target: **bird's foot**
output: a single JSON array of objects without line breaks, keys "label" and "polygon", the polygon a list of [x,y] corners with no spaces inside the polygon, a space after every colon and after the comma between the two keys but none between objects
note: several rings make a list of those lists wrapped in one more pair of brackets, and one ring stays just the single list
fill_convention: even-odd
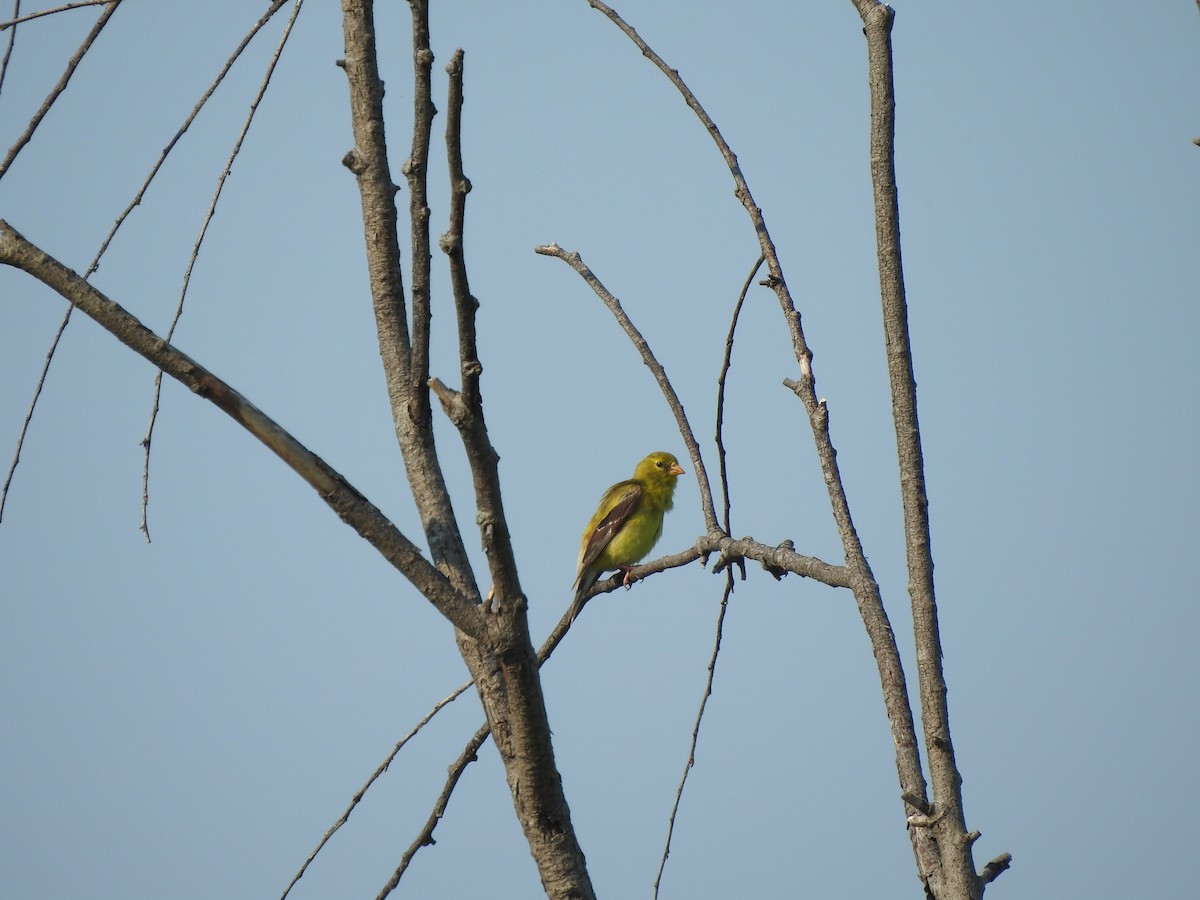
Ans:
[{"label": "bird's foot", "polygon": [[637,579],[632,573],[632,567],[628,566],[619,566],[618,568],[623,576],[622,583],[627,591]]}]

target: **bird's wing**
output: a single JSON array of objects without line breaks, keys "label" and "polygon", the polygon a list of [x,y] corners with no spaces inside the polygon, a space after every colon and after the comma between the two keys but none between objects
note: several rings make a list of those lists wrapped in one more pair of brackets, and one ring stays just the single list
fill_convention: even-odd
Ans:
[{"label": "bird's wing", "polygon": [[618,532],[628,521],[637,508],[644,490],[637,482],[625,482],[615,487],[601,502],[601,508],[611,505],[609,509],[591,531],[581,552],[578,564],[577,584]]}]

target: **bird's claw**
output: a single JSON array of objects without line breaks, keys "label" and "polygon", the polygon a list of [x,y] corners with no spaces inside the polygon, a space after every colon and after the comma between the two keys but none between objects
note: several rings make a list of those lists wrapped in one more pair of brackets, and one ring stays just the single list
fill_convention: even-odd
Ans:
[{"label": "bird's claw", "polygon": [[620,566],[619,571],[623,574],[622,584],[626,590],[630,589],[632,585],[637,579],[633,576],[631,567],[627,566]]}]

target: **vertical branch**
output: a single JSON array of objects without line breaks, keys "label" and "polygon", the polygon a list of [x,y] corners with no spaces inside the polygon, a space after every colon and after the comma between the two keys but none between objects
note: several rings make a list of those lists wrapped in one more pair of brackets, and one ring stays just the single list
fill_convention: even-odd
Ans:
[{"label": "vertical branch", "polygon": [[488,562],[495,597],[501,606],[519,601],[522,595],[517,574],[517,567],[503,506],[498,467],[499,455],[491,444],[487,429],[480,386],[482,369],[477,346],[476,315],[480,302],[471,294],[465,258],[465,228],[466,200],[472,185],[464,173],[461,143],[463,96],[463,51],[459,48],[446,68],[449,78],[449,99],[445,137],[451,190],[449,228],[439,241],[439,246],[447,256],[455,305],[460,359],[461,392],[453,392],[435,378],[430,381],[446,412],[461,433],[472,472],[477,509],[476,517]]},{"label": "vertical branch", "polygon": [[[732,353],[736,329],[744,302],[754,278],[764,262],[764,256],[760,255],[745,282],[736,302],[726,340],[722,364],[718,378],[718,390],[716,403],[715,441],[718,454],[719,469],[723,498],[723,525],[726,533],[731,535],[731,498],[727,468],[727,457],[724,442],[724,414],[727,377],[732,363]],[[744,577],[745,571],[743,566],[742,572]]]},{"label": "vertical branch", "polygon": [[[342,64],[348,77],[355,146],[342,161],[355,174],[360,190],[368,269],[380,348],[393,418],[411,489],[435,563],[460,591],[478,600],[478,593],[435,449],[426,386],[415,379],[416,356],[407,325],[403,280],[401,276],[396,191],[388,163],[382,104],[384,89],[378,72],[372,0],[342,0],[346,53]],[[414,0],[414,15],[423,2]],[[432,117],[431,106],[424,113]]]},{"label": "vertical branch", "polygon": [[428,422],[430,414],[430,400],[428,391],[431,312],[430,301],[431,295],[430,280],[431,246],[429,227],[430,213],[427,190],[428,162],[433,120],[437,112],[432,100],[432,65],[434,57],[430,45],[429,0],[409,0],[412,15],[414,108],[411,154],[402,167],[409,189],[410,234],[412,266],[412,370],[410,375],[413,407],[411,414],[420,422]]},{"label": "vertical branch", "polygon": [[871,111],[870,153],[885,341],[898,453],[910,595],[912,604],[923,726],[933,792],[933,812],[929,827],[935,830],[941,865],[938,870],[948,897],[981,897],[982,881],[975,873],[971,853],[972,836],[966,833],[961,790],[961,776],[956,765],[950,730],[934,584],[929,517],[901,257],[898,196],[894,157],[895,105],[890,36],[895,13],[888,6],[869,0],[853,0],[865,26],[868,52]]}]

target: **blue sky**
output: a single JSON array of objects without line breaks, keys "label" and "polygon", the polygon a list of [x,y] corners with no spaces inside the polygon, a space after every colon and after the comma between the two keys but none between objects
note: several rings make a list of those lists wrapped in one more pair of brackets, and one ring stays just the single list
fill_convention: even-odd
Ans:
[{"label": "blue sky", "polygon": [[[1184,897],[1200,796],[1196,589],[1190,577],[1197,533],[1197,335],[1200,16],[1192,2],[896,4],[895,50],[902,229],[952,726],[979,863],[1008,850],[1015,860],[989,897]],[[447,623],[300,481],[217,410],[168,383],[154,438],[149,546],[138,532],[142,451],[154,371],[93,324],[77,316],[56,357],[0,525],[0,894],[16,897],[274,897],[395,741],[465,676]],[[549,241],[580,252],[649,339],[685,403],[712,474],[715,383],[731,309],[758,249],[718,153],[671,86],[586,2],[434,3],[435,96],[444,110],[446,60],[466,49],[467,256],[479,312],[484,394],[535,636],[546,634],[568,603],[579,533],[602,490],[653,449],[683,450],[665,403],[613,320],[573,271],[531,249]],[[812,346],[852,507],[916,689],[894,447],[879,313],[867,147],[866,48],[851,3],[631,3],[617,8],[687,80],[734,148],[771,229]],[[663,898],[919,896],[874,664],[850,595],[791,577],[779,584],[753,568],[732,599],[715,684],[662,887]],[[175,342],[307,442],[416,539],[374,340],[354,179],[339,163],[351,145],[338,8],[307,2],[210,226]],[[597,891],[604,897],[649,896],[703,684],[723,580],[692,566],[593,601],[543,674],[558,760]],[[124,4],[0,189],[0,216],[69,266],[82,271],[168,140],[261,8],[214,4]],[[754,288],[737,335],[726,424],[734,491],[733,532],[842,561],[802,406],[780,383],[797,372],[774,296]],[[113,244],[93,282],[161,333],[167,327],[210,195],[285,21],[279,15],[239,62]],[[413,837],[481,712],[469,695],[452,706],[392,766],[293,892],[295,898],[374,896]],[[402,884],[402,897],[537,896],[539,886],[490,743]],[[0,447],[6,464],[64,302],[18,272],[0,271]],[[0,147],[10,146],[95,17],[86,9],[22,25],[0,101]],[[407,154],[410,105],[407,4],[379,8],[394,173]],[[703,527],[689,464],[659,549],[688,547]],[[457,380],[447,278],[435,257],[435,374]],[[470,545],[471,488],[452,427],[438,435]],[[431,181],[435,238],[447,220],[438,116]]]}]

